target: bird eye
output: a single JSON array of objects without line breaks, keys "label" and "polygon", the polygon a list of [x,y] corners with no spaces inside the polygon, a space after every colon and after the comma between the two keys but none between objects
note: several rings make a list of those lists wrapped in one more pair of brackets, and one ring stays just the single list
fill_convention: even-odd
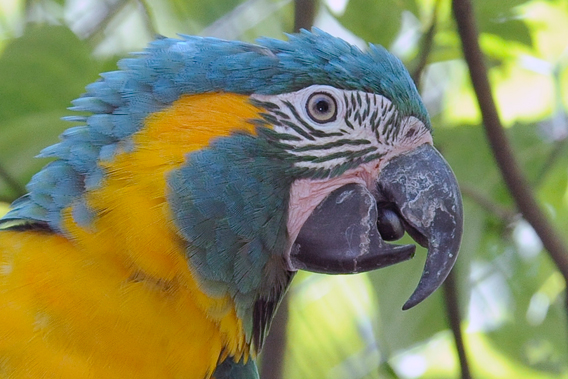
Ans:
[{"label": "bird eye", "polygon": [[307,113],[312,120],[320,124],[325,123],[331,122],[335,120],[337,115],[337,105],[336,101],[330,94],[323,92],[313,93],[307,100],[306,107]]}]

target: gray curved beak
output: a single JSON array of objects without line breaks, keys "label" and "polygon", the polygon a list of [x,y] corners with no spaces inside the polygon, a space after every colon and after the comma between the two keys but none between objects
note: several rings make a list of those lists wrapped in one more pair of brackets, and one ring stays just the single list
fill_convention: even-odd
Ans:
[{"label": "gray curved beak", "polygon": [[[417,242],[429,250],[422,276],[415,291],[402,309],[409,309],[424,300],[442,284],[454,265],[459,249],[463,228],[463,214],[461,197],[456,179],[448,164],[433,146],[425,144],[412,151],[391,159],[381,172],[377,181],[377,193],[372,193],[360,184],[349,184],[339,188],[329,194],[312,213],[302,227],[290,253],[290,266],[296,269],[332,274],[345,274],[369,271],[395,264],[413,258],[415,245],[393,245],[386,242],[400,237],[405,230]],[[386,229],[381,223],[387,223]]]},{"label": "gray curved beak", "polygon": [[378,182],[379,195],[383,198],[378,201],[394,204],[407,232],[421,245],[428,248],[428,254],[422,276],[417,287],[402,309],[408,309],[423,301],[441,285],[452,269],[458,255],[463,229],[463,209],[461,196],[456,178],[448,164],[436,149],[430,145],[426,144],[408,153],[392,159],[381,172]]},{"label": "gray curved beak", "polygon": [[357,184],[347,184],[330,193],[316,208],[304,224],[295,242],[290,258],[292,267],[309,271],[330,274],[349,274],[369,271],[384,267],[407,260],[413,257],[415,249],[415,245],[392,245],[385,242],[377,229],[378,212],[376,199],[364,186]]}]

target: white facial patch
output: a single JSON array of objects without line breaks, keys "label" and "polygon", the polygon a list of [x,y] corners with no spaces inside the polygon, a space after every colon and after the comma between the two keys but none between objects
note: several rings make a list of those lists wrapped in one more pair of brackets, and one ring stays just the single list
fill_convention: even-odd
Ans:
[{"label": "white facial patch", "polygon": [[393,103],[383,96],[362,91],[344,90],[324,85],[314,85],[295,92],[276,95],[251,95],[252,99],[271,105],[267,109],[267,121],[272,124],[275,131],[285,137],[280,141],[288,147],[287,152],[297,157],[296,167],[312,169],[331,169],[352,162],[368,162],[378,159],[384,160],[425,143],[432,143],[430,132],[422,122],[413,116],[401,117]]}]

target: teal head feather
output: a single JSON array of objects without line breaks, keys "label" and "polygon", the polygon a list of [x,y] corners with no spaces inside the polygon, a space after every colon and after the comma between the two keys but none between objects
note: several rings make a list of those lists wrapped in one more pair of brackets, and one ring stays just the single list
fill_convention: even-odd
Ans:
[{"label": "teal head feather", "polygon": [[414,116],[430,127],[427,112],[407,71],[399,60],[380,46],[372,45],[365,52],[318,29],[288,36],[290,41],[263,38],[255,44],[183,35],[181,39],[162,38],[152,42],[146,50],[135,57],[120,60],[118,71],[101,74],[102,79],[88,86],[85,94],[73,102],[72,110],[90,112],[90,116],[72,116],[65,119],[85,124],[68,130],[61,136],[62,141],[42,151],[40,157],[56,158],[57,162],[48,165],[30,181],[27,187],[29,194],[14,203],[13,208],[3,220],[24,220],[45,225],[61,232],[61,210],[73,204],[75,220],[87,226],[93,216],[80,198],[84,191],[99,186],[105,174],[97,163],[101,160],[111,160],[116,151],[132,149],[130,136],[143,127],[144,119],[150,114],[167,107],[182,95],[219,91],[233,92],[241,94],[276,94],[290,92],[315,84],[326,84],[342,89],[361,90],[382,95],[394,104],[402,116]]},{"label": "teal head feather", "polygon": [[27,188],[30,193],[18,201],[4,220],[17,219],[46,224],[52,229],[61,230],[60,211],[74,202],[74,215],[80,223],[87,224],[92,216],[80,200],[82,192],[99,185],[104,175],[97,161],[111,159],[117,150],[131,149],[130,136],[143,127],[144,119],[150,114],[167,107],[182,95],[218,91],[233,92],[243,94],[274,94],[291,92],[313,84],[326,84],[343,89],[361,90],[382,95],[392,101],[402,115],[413,115],[429,126],[427,112],[408,73],[400,61],[380,46],[370,45],[369,50],[365,52],[318,29],[289,36],[289,41],[262,38],[255,44],[183,35],[182,40],[166,38],[156,40],[142,53],[133,58],[122,59],[119,63],[120,70],[103,74],[101,80],[88,86],[85,94],[73,102],[71,110],[91,112],[90,116],[72,116],[65,119],[85,124],[63,132],[61,142],[42,151],[40,157],[55,157],[58,161],[47,166],[31,180]]}]

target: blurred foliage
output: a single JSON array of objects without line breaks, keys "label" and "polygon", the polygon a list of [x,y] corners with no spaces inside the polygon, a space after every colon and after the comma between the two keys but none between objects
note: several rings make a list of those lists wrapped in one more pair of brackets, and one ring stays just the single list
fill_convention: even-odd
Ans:
[{"label": "blurred foliage", "polygon": [[[428,61],[418,84],[435,126],[435,142],[453,168],[463,189],[466,219],[463,246],[456,266],[466,343],[474,378],[568,378],[568,322],[563,302],[565,284],[531,228],[518,216],[488,148],[453,20],[450,0],[321,0],[314,25],[364,48],[364,41],[380,43],[393,50],[413,71],[424,57]],[[280,38],[293,27],[293,4],[291,0],[22,0],[0,1],[0,168],[20,185],[15,186],[0,177],[0,201],[11,201],[19,195],[32,174],[47,162],[32,158],[44,147],[57,141],[57,137],[67,126],[59,117],[68,114],[66,108],[101,71],[116,69],[117,58],[142,48],[155,35],[198,34],[250,41],[261,35]],[[347,277],[330,277],[301,273],[291,287],[287,347],[285,357],[285,378],[456,378],[459,374],[459,364],[447,322],[441,291],[407,313],[399,310],[418,282],[425,255],[421,250],[413,261],[366,275]],[[540,201],[560,231],[568,231],[568,121],[565,110],[568,105],[568,0],[474,0],[481,35],[480,41],[490,67],[490,75],[497,104],[519,160]],[[435,22],[431,50],[425,52],[427,32]],[[0,202],[0,214],[6,208]]]},{"label": "blurred foliage", "polygon": [[7,213],[9,209],[9,204],[7,203],[0,202],[0,217]]}]

